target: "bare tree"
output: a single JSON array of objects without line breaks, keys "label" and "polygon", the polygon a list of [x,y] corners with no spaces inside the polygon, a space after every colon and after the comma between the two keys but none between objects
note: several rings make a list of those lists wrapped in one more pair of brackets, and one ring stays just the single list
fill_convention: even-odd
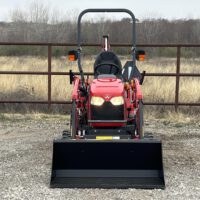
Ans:
[{"label": "bare tree", "polygon": [[11,21],[14,22],[27,22],[27,17],[28,19],[27,13],[26,13],[18,8],[14,9],[11,13]]},{"label": "bare tree", "polygon": [[[79,11],[77,10],[71,10],[65,13],[63,13],[56,9],[52,9],[47,5],[45,5],[38,1],[33,1],[30,5],[28,9],[24,10],[15,8],[10,14],[11,23],[0,23],[0,41],[13,41],[36,42],[67,42],[72,43],[76,42],[77,30],[77,19]],[[136,25],[136,31],[137,43],[146,43],[150,44],[155,43],[200,43],[200,19],[192,20],[174,20],[170,21],[165,19],[150,19],[143,19],[142,23]],[[87,43],[101,43],[102,35],[109,34],[112,43],[130,43],[131,39],[131,22],[129,18],[117,19],[109,20],[101,15],[99,18],[84,18],[82,22],[82,42]],[[152,49],[152,54],[156,53],[155,49]]]},{"label": "bare tree", "polygon": [[37,23],[48,23],[49,19],[49,7],[44,5],[44,4],[38,2],[40,1],[35,1],[30,4],[29,12],[30,22]]}]

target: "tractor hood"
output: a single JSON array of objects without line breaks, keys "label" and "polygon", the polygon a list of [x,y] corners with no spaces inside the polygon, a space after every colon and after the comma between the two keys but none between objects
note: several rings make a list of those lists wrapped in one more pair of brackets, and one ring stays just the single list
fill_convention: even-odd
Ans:
[{"label": "tractor hood", "polygon": [[112,97],[117,96],[123,96],[124,86],[121,80],[116,78],[103,78],[99,79],[97,78],[92,81],[90,90],[91,94],[91,96],[98,96],[102,97],[107,101],[109,101]]}]

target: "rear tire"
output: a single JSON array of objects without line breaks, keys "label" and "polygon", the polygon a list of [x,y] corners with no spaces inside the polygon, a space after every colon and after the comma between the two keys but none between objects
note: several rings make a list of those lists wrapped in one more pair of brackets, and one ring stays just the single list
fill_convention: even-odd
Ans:
[{"label": "rear tire", "polygon": [[76,106],[76,102],[74,99],[72,102],[71,112],[70,127],[71,136],[73,139],[76,138],[78,126],[78,116]]}]

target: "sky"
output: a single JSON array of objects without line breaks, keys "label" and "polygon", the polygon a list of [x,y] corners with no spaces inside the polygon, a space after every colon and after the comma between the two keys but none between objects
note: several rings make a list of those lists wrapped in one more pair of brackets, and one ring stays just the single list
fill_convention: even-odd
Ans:
[{"label": "sky", "polygon": [[190,18],[195,19],[200,17],[200,0],[39,0],[0,0],[0,21],[8,21],[10,18],[10,14],[12,10],[17,8],[27,10],[33,1],[37,1],[49,6],[51,9],[55,9],[59,10],[63,14],[69,12],[67,11],[74,12],[80,12],[87,8],[126,8],[131,10],[135,14],[136,18],[163,18],[171,20],[173,19]]}]

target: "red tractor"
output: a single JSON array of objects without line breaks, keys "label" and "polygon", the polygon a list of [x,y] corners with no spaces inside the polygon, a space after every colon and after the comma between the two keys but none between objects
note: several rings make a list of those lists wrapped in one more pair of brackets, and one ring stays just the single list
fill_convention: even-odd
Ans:
[{"label": "red tractor", "polygon": [[[87,9],[80,13],[78,20],[78,50],[69,51],[69,59],[72,61],[78,60],[78,66],[80,73],[80,77],[70,72],[70,82],[74,84],[72,95],[71,124],[70,134],[64,133],[62,138],[54,141],[53,154],[53,160],[51,182],[51,187],[86,188],[127,188],[131,187],[138,188],[165,188],[162,158],[162,146],[161,141],[144,136],[143,127],[143,108],[142,95],[140,86],[144,78],[145,72],[140,73],[136,66],[136,60],[143,61],[145,57],[145,52],[141,50],[136,50],[135,37],[135,18],[132,12],[126,9]],[[126,12],[132,17],[132,60],[126,62],[123,68],[119,59],[115,53],[110,50],[109,38],[107,35],[103,36],[104,41],[102,50],[94,62],[94,79],[91,81],[85,78],[82,68],[81,61],[81,19],[84,14],[90,12]]]}]

